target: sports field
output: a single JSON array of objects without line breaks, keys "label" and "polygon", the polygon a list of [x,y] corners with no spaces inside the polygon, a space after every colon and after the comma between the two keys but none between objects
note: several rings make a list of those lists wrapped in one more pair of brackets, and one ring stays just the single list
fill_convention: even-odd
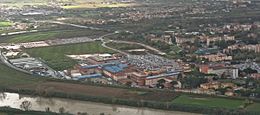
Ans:
[{"label": "sports field", "polygon": [[67,55],[75,55],[84,54],[103,53],[112,53],[114,52],[101,46],[101,42],[92,42],[90,43],[84,43],[67,45],[55,46],[39,48],[28,49],[26,50],[31,56],[40,58],[46,61],[47,65],[48,65],[54,69],[57,70],[62,70],[70,68],[74,66],[77,62],[66,56]]},{"label": "sports field", "polygon": [[182,95],[177,98],[173,100],[173,103],[179,104],[192,105],[199,106],[212,107],[227,108],[231,109],[235,109],[239,108],[239,106],[243,105],[244,101],[242,100],[234,100],[221,98],[205,97],[190,96],[186,95]]}]

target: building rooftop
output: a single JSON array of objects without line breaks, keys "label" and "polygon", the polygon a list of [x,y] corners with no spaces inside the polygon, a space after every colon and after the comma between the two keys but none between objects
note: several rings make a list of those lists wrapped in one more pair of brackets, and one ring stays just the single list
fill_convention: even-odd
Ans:
[{"label": "building rooftop", "polygon": [[104,70],[114,73],[118,73],[123,71],[124,69],[128,67],[128,65],[126,64],[117,64],[119,65],[106,66],[105,65]]}]

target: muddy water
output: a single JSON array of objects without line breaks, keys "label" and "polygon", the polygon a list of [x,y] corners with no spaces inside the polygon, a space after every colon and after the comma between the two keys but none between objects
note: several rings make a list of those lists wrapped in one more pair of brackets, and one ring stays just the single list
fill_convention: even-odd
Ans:
[{"label": "muddy water", "polygon": [[59,108],[64,107],[66,112],[70,113],[75,114],[79,112],[86,112],[90,115],[98,115],[101,113],[105,113],[105,115],[195,115],[195,114],[183,112],[171,111],[165,111],[152,109],[131,107],[118,105],[105,104],[82,101],[68,99],[56,98],[52,98],[34,97],[16,94],[17,93],[0,93],[0,107],[7,106],[11,107],[12,108],[20,109],[20,106],[23,101],[30,101],[32,104],[32,108],[31,106],[30,110],[45,111],[45,110],[48,106],[52,112],[59,112]]}]

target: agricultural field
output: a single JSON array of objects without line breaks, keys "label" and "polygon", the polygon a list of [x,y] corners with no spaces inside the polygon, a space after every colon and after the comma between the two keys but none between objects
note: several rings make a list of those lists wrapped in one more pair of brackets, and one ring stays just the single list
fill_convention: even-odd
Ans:
[{"label": "agricultural field", "polygon": [[101,42],[92,42],[90,43],[84,43],[67,45],[55,46],[39,48],[27,49],[26,52],[27,52],[33,57],[40,58],[44,60],[49,66],[56,70],[62,70],[70,68],[77,64],[77,61],[73,60],[65,55],[75,55],[84,54],[103,53],[112,53],[114,52],[101,46]]},{"label": "agricultural field", "polygon": [[0,27],[8,27],[13,25],[13,23],[8,21],[1,21],[0,19]]},{"label": "agricultural field", "polygon": [[48,31],[42,32],[30,33],[18,35],[15,35],[4,38],[2,38],[0,42],[15,43],[27,42],[38,41],[52,39],[61,39],[68,38],[79,37],[86,36],[95,38],[99,36],[101,36],[107,33],[108,32],[94,30],[78,29],[70,30],[62,30]]},{"label": "agricultural field", "polygon": [[182,95],[172,101],[174,102],[172,103],[179,104],[192,105],[197,106],[214,107],[224,108],[235,109],[239,108],[240,106],[244,104],[244,101],[242,100],[235,100],[220,98],[207,97],[191,96],[186,95]]}]

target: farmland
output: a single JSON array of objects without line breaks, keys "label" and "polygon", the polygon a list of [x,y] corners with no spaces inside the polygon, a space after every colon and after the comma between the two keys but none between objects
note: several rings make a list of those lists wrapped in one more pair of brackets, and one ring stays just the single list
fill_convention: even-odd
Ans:
[{"label": "farmland", "polygon": [[101,46],[101,42],[91,42],[93,43],[88,43],[74,44],[68,45],[54,46],[50,47],[38,48],[30,49],[26,50],[31,56],[40,58],[46,61],[48,65],[54,69],[58,70],[62,70],[70,68],[76,64],[77,62],[66,56],[67,55],[89,54],[98,53],[113,53],[112,51],[105,48]]},{"label": "farmland", "polygon": [[173,103],[178,104],[193,105],[197,106],[214,107],[224,108],[235,109],[239,108],[239,106],[243,105],[244,101],[242,100],[233,100],[220,98],[204,97],[191,96],[185,95],[183,95],[179,97],[174,100],[173,99]]}]

